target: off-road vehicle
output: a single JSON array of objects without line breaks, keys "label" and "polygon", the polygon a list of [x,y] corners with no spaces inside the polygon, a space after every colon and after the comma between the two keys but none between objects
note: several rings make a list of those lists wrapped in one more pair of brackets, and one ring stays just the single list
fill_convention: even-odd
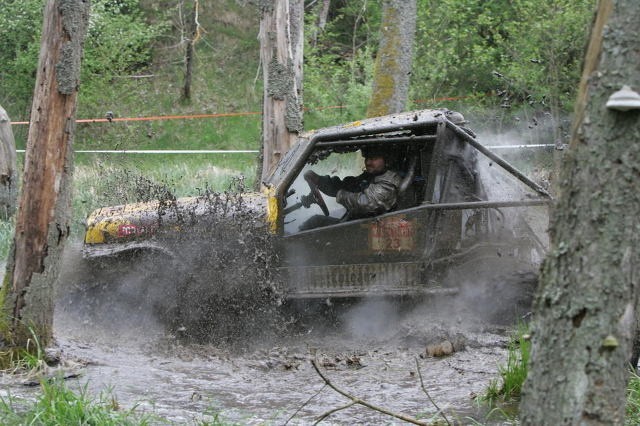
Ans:
[{"label": "off-road vehicle", "polygon": [[[268,266],[278,271],[285,284],[284,299],[326,299],[381,296],[415,296],[456,293],[464,283],[473,286],[475,279],[491,280],[497,277],[536,271],[545,251],[544,226],[532,211],[546,208],[550,199],[548,192],[479,142],[460,113],[440,109],[414,111],[358,121],[305,133],[283,157],[262,186],[262,192],[238,194],[236,204],[213,202],[209,195],[101,208],[88,217],[83,252],[88,259],[144,252],[160,252],[175,259],[185,255],[167,243],[169,236],[182,235],[190,226],[205,223],[200,229],[223,226],[222,216],[241,218],[254,237],[269,236],[271,243],[268,253],[237,251],[246,263],[261,264],[266,256],[275,254]],[[322,214],[340,218],[344,216],[344,208],[309,185],[302,176],[308,170],[341,177],[360,174],[362,166],[361,151],[370,147],[383,148],[388,151],[387,165],[402,177],[398,202],[392,211],[373,217],[350,220],[301,231],[300,226],[311,214]],[[230,268],[234,259],[214,256],[214,252],[225,249],[219,242],[206,240],[196,256],[201,261],[216,260],[218,269]],[[484,299],[494,302],[499,307],[505,288],[495,285],[495,293]],[[241,250],[244,243],[226,235],[225,245],[232,245]],[[211,275],[210,290],[222,285],[221,280]],[[309,193],[315,202],[309,209],[302,206]],[[178,296],[189,291],[183,287]],[[244,279],[260,279],[253,275]]]}]

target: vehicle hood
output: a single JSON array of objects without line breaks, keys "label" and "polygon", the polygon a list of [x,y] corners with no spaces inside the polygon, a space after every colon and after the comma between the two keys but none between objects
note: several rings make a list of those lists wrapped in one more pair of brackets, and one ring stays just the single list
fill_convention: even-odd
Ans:
[{"label": "vehicle hood", "polygon": [[86,231],[84,241],[85,245],[117,244],[148,239],[161,231],[178,232],[191,224],[204,217],[224,216],[230,217],[238,211],[245,213],[249,212],[253,217],[264,219],[266,212],[266,195],[255,193],[229,194],[220,194],[181,198],[168,200],[158,200],[99,208],[91,213],[86,220]]}]

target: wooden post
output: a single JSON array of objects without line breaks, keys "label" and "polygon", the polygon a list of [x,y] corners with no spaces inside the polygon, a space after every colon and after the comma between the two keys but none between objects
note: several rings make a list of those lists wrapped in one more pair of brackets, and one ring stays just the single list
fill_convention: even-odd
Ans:
[{"label": "wooden post", "polygon": [[0,297],[4,310],[0,325],[0,336],[6,344],[17,347],[25,347],[33,332],[42,346],[47,345],[50,339],[53,316],[53,285],[58,274],[58,262],[69,233],[70,211],[70,187],[72,172],[72,143],[75,126],[76,99],[78,87],[83,44],[89,18],[90,2],[86,0],[48,0],[44,12],[42,39],[29,127],[22,190],[16,222],[16,229],[13,250],[9,259]]}]

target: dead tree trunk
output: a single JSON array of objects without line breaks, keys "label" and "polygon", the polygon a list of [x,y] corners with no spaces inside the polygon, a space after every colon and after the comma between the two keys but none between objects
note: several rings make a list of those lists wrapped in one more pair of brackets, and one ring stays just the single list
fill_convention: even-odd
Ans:
[{"label": "dead tree trunk", "polygon": [[190,37],[186,40],[185,59],[185,76],[182,95],[182,99],[187,102],[191,100],[191,94],[193,70],[194,52],[195,44],[199,38],[200,34],[200,30],[198,20],[199,4],[198,0],[195,0],[194,3],[192,13],[188,16],[187,31]]},{"label": "dead tree trunk", "polygon": [[624,423],[626,382],[638,293],[640,256],[640,193],[637,188],[640,158],[640,112],[636,110],[623,112],[607,109],[605,105],[610,95],[625,84],[638,90],[640,86],[640,55],[626,53],[640,50],[636,29],[640,14],[637,2],[629,0],[600,0],[588,50],[577,102],[574,129],[560,180],[560,194],[554,210],[551,231],[552,248],[543,267],[539,292],[536,299],[533,329],[533,345],[529,374],[523,390],[521,417],[523,425],[620,425]]},{"label": "dead tree trunk", "polygon": [[316,27],[313,29],[313,33],[311,38],[311,42],[312,46],[316,47],[319,34],[323,32],[326,26],[330,8],[330,0],[322,0],[321,4],[318,7],[316,23]]},{"label": "dead tree trunk", "polygon": [[260,26],[261,61],[263,70],[264,90],[262,134],[263,141],[261,178],[266,178],[280,158],[292,145],[303,128],[302,92],[303,56],[303,0],[274,0],[262,2],[262,17]]},{"label": "dead tree trunk", "polygon": [[417,7],[416,0],[385,0],[383,6],[380,44],[375,62],[373,88],[372,95],[367,112],[367,117],[374,117],[403,111],[406,107],[412,63],[416,24]]},{"label": "dead tree trunk", "polygon": [[49,0],[45,6],[41,46],[28,135],[22,192],[16,222],[16,229],[13,249],[7,265],[7,270],[0,299],[4,308],[4,314],[0,335],[6,344],[24,348],[33,331],[43,346],[50,341],[53,316],[53,285],[58,273],[58,264],[70,226],[70,188],[73,164],[72,157],[72,143],[75,126],[76,98],[78,87],[83,43],[88,23],[90,4],[88,0]]},{"label": "dead tree trunk", "polygon": [[16,149],[10,118],[4,109],[0,105],[0,219],[6,220],[13,216],[16,209],[17,189],[18,185],[17,174],[17,166]]}]

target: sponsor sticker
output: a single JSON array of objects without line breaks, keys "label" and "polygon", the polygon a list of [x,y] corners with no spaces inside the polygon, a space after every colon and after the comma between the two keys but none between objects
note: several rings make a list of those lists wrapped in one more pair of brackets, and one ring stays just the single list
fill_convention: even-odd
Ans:
[{"label": "sponsor sticker", "polygon": [[136,236],[153,233],[153,228],[146,226],[139,226],[132,224],[122,224],[118,226],[117,236],[120,238]]},{"label": "sponsor sticker", "polygon": [[369,246],[371,250],[378,251],[409,251],[414,250],[415,246],[414,234],[415,230],[414,221],[408,221],[401,217],[389,217],[371,223],[369,229]]}]

